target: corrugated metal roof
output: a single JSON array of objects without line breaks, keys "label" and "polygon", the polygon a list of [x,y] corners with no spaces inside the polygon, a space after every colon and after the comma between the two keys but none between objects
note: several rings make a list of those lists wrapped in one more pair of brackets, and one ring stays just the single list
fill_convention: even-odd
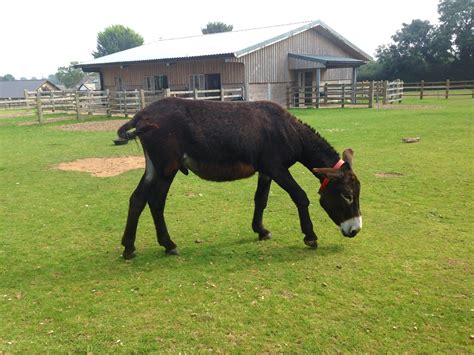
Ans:
[{"label": "corrugated metal roof", "polygon": [[309,22],[283,25],[239,31],[235,31],[189,37],[161,40],[123,51],[78,64],[77,67],[91,67],[104,64],[181,59],[189,58],[204,57],[225,56],[238,58],[255,51],[315,27],[320,26],[330,33],[336,38],[368,60],[372,58],[352,44],[322,22],[320,21]]}]

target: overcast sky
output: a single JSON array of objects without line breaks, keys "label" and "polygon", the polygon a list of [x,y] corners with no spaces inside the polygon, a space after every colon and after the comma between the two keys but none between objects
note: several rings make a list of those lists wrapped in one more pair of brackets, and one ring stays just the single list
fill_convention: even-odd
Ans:
[{"label": "overcast sky", "polygon": [[145,43],[164,38],[200,34],[201,28],[211,21],[219,21],[233,25],[235,29],[242,29],[313,20],[321,20],[364,51],[373,56],[378,45],[390,43],[391,37],[403,24],[415,19],[428,20],[432,23],[438,23],[437,0],[399,0],[395,1],[375,0],[324,0],[265,1],[251,0],[180,0],[170,1],[120,0],[110,1],[90,0],[64,1],[44,0],[5,0],[0,2],[0,76],[9,73],[18,78],[23,77],[45,77],[56,72],[58,67],[67,65],[72,61],[86,61],[92,59],[91,52],[96,49],[96,38],[98,32],[113,24],[120,24],[130,27],[144,37]]}]

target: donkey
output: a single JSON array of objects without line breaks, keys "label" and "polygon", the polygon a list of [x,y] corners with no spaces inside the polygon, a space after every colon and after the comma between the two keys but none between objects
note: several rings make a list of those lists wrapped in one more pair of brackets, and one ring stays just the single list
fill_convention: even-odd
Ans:
[{"label": "donkey", "polygon": [[305,244],[311,248],[317,248],[317,239],[308,211],[309,201],[307,195],[294,179],[288,169],[297,162],[303,163],[320,181],[320,204],[346,237],[353,237],[362,229],[362,219],[359,205],[360,183],[352,169],[353,150],[347,148],[340,157],[333,147],[311,127],[303,123],[280,106],[271,102],[218,102],[166,98],[151,104],[140,111],[128,122],[118,129],[118,136],[128,140],[138,137],[143,147],[146,163],[144,175],[130,198],[127,222],[122,240],[124,259],[135,257],[135,244],[137,224],[141,213],[148,202],[156,229],[158,242],[169,256],[178,254],[177,246],[170,238],[164,218],[164,210],[167,195],[174,178],[179,171],[186,175],[191,171],[203,179],[214,181],[230,181],[249,177],[258,172],[258,183],[254,198],[255,206],[252,223],[252,228],[262,241],[271,238],[271,232],[264,227],[262,219],[267,203],[271,181],[275,182],[288,193],[297,207]]}]

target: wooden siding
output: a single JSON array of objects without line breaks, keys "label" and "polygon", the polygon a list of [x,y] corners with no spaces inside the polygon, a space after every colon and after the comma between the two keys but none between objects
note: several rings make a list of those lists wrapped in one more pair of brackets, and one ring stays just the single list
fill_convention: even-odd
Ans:
[{"label": "wooden siding", "polygon": [[122,68],[119,65],[115,66],[107,66],[103,67],[102,71],[104,79],[104,89],[115,89],[115,77],[121,77],[123,86],[125,90],[142,89],[145,85],[145,77],[150,76],[167,75],[170,88],[177,90],[189,88],[189,74],[210,74],[221,73],[221,83],[223,87],[234,87],[242,86],[244,81],[244,71],[243,64],[239,63],[228,63],[222,60],[190,61],[173,62],[168,65],[165,63],[133,64],[127,65]]},{"label": "wooden siding", "polygon": [[[345,57],[351,57],[351,54],[335,44],[315,29],[311,29],[280,42],[249,54],[237,60],[245,64],[247,78],[249,84],[293,82],[292,76],[288,67],[288,53],[340,56]],[[350,78],[351,69],[331,69],[322,73],[322,80],[336,80]],[[349,72],[349,76],[345,75]]]}]

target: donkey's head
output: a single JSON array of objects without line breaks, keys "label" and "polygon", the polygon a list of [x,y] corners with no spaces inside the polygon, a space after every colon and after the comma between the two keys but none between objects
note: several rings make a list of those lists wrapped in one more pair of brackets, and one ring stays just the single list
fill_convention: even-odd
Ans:
[{"label": "donkey's head", "polygon": [[332,168],[318,168],[312,169],[316,176],[323,180],[319,191],[320,197],[320,204],[330,217],[340,228],[343,235],[347,237],[353,237],[362,229],[362,220],[359,203],[360,187],[360,183],[352,169],[353,150],[347,148],[343,153],[343,160],[341,160]]}]

